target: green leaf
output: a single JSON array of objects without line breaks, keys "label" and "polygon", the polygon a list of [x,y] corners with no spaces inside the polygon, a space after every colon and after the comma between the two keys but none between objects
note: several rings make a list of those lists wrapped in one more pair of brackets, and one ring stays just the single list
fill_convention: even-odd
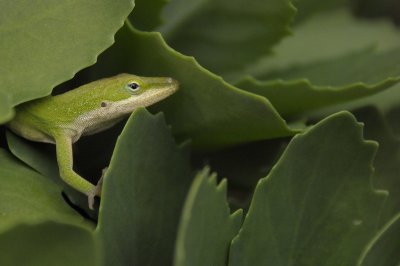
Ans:
[{"label": "green leaf", "polygon": [[[322,14],[295,28],[295,33],[293,37],[287,39],[277,48],[273,57],[266,58],[247,70],[258,79],[250,78],[241,79],[236,85],[241,88],[268,98],[271,102],[284,117],[296,115],[323,107],[342,103],[373,94],[388,88],[398,82],[400,78],[400,66],[399,62],[400,52],[399,44],[400,34],[392,25],[385,21],[372,22],[355,19],[346,11],[341,9]],[[375,50],[371,49],[372,45],[378,48]]]},{"label": "green leaf", "polygon": [[[96,214],[91,210],[90,210],[87,202],[87,196],[77,191],[65,183],[61,178],[59,174],[59,170],[55,154],[55,146],[50,144],[36,143],[22,138],[8,131],[6,134],[8,146],[12,154],[48,179],[52,181],[60,187],[68,198],[69,201],[83,210],[85,210],[88,215],[94,219]],[[74,158],[75,162],[79,161],[75,153]],[[86,160],[82,163],[88,164],[88,160]],[[101,145],[103,149],[107,145]]]},{"label": "green leaf", "polygon": [[146,0],[135,0],[135,7],[132,13],[130,14],[129,19],[136,28],[145,31],[149,31],[153,30],[163,22],[161,18],[161,12],[164,6],[170,0],[154,0],[150,1]]},{"label": "green leaf", "polygon": [[9,95],[1,91],[0,92],[0,124],[2,124],[6,122],[12,118],[14,114],[14,113]]},{"label": "green leaf", "polygon": [[317,0],[293,0],[293,3],[297,10],[297,13],[294,21],[296,25],[302,23],[306,20],[312,18],[313,15],[324,12],[331,11],[338,8],[344,7],[348,7],[352,1],[348,0],[327,0],[323,1]]},{"label": "green leaf", "polygon": [[180,81],[180,90],[175,94],[164,101],[154,106],[153,111],[163,111],[175,135],[180,139],[192,138],[193,146],[198,149],[214,149],[254,141],[292,135],[294,131],[288,128],[284,121],[266,99],[238,89],[225,82],[219,77],[199,66],[194,59],[181,55],[167,46],[159,33],[139,32],[127,24],[116,36],[116,44],[110,49],[101,55],[96,65],[81,74],[93,79],[124,72],[128,72],[146,76],[170,76]]},{"label": "green leaf", "polygon": [[209,170],[205,169],[195,177],[188,194],[182,214],[176,245],[174,266],[191,266],[202,265],[225,266],[227,263],[227,257],[229,245],[233,237],[236,235],[241,223],[242,211],[240,210],[231,215],[228,204],[226,201],[226,180],[221,181],[217,186],[216,175],[209,175]]},{"label": "green leaf", "polygon": [[44,176],[49,177],[56,183],[60,185],[63,183],[59,175],[59,171],[55,155],[55,151],[53,149],[53,157],[45,147],[48,147],[47,143],[45,146],[36,142],[29,141],[9,131],[6,132],[7,143],[10,150],[12,154],[25,163]]},{"label": "green leaf", "polygon": [[381,225],[385,224],[395,215],[400,212],[400,160],[399,156],[400,152],[400,139],[393,135],[383,115],[373,107],[369,107],[353,111],[359,121],[365,122],[365,136],[369,139],[376,140],[379,144],[379,148],[377,152],[374,164],[375,170],[373,180],[374,187],[388,191],[389,194],[379,216]]},{"label": "green leaf", "polygon": [[376,235],[369,244],[362,255],[357,265],[368,266],[377,266],[398,265],[400,261],[400,257],[399,253],[400,247],[400,212],[390,220]]},{"label": "green leaf", "polygon": [[400,63],[398,62],[400,58],[400,45],[395,49],[384,52],[377,52],[369,49],[364,51],[339,57],[333,60],[332,59],[324,61],[316,62],[301,66],[291,68],[281,72],[274,72],[265,77],[265,79],[280,78],[286,80],[297,80],[305,77],[317,86],[330,86],[334,87],[345,86],[349,84],[360,82],[371,85],[383,82],[387,79],[389,80],[398,81],[400,74]]},{"label": "green leaf", "polygon": [[186,149],[178,148],[170,135],[170,130],[166,125],[161,115],[154,116],[142,109],[135,112],[129,120],[118,141],[108,170],[104,181],[97,236],[102,242],[105,265],[168,265],[172,263],[173,250],[181,210],[185,196],[190,184],[191,176],[189,165],[189,155]]},{"label": "green leaf", "polygon": [[[400,106],[400,85],[398,82],[397,84],[389,88],[378,93],[348,102],[331,106],[312,113],[313,116],[318,117],[322,117],[339,111],[346,110],[350,111],[369,106],[373,106],[381,112],[386,113],[390,112]],[[394,120],[397,121],[397,115]]]},{"label": "green leaf", "polygon": [[84,226],[82,217],[73,211],[63,199],[61,192],[61,188],[54,183],[19,162],[4,150],[0,149],[0,212],[2,215],[0,226],[0,231],[13,225],[22,222],[38,222],[46,220],[59,221],[65,223],[78,224]]},{"label": "green leaf", "polygon": [[279,80],[263,81],[259,81],[253,78],[244,79],[237,84],[237,86],[246,90],[263,96],[269,99],[276,109],[284,116],[291,116],[314,110],[320,108],[349,101],[380,92],[396,84],[400,81],[400,48],[391,51],[378,53],[368,50],[360,53],[352,54],[330,60],[308,64],[269,75],[266,79],[279,77]]},{"label": "green leaf", "polygon": [[[249,67],[247,72],[257,78],[262,79],[272,71],[283,71],[293,66],[300,66],[315,62],[332,60],[342,56],[357,53],[371,47],[376,47],[379,52],[388,51],[399,47],[400,39],[400,33],[392,24],[385,20],[378,20],[370,21],[357,19],[352,16],[348,10],[343,9],[333,10],[334,11],[322,13],[313,17],[303,24],[294,28],[293,35],[285,39],[274,51],[274,55],[263,58],[256,64]],[[346,74],[346,71],[342,71],[341,74]],[[331,76],[341,76],[337,74]]]},{"label": "green leaf", "polygon": [[250,2],[243,0],[173,0],[166,8],[164,15],[165,23],[160,29],[169,44],[182,53],[193,56],[204,66],[220,74],[241,68],[246,64],[269,52],[271,47],[289,33],[288,25],[294,16],[295,10],[288,0],[254,0]]},{"label": "green leaf", "polygon": [[[125,19],[132,9],[134,4],[132,0],[112,1],[103,0],[94,2],[81,0],[66,1],[62,2],[47,0],[38,2],[24,0],[16,2],[3,1],[0,5],[2,12],[0,18],[0,61],[3,66],[0,70],[0,83],[1,101],[5,102],[4,96],[8,97],[8,105],[13,106],[26,101],[48,95],[53,87],[69,79],[79,70],[96,62],[96,58],[99,54],[113,43],[113,37],[116,31],[122,26]],[[0,121],[4,122],[10,118],[10,109],[2,106],[2,111],[0,115]]]},{"label": "green leaf", "polygon": [[230,265],[355,265],[366,243],[376,232],[377,214],[385,198],[384,194],[372,189],[370,179],[372,172],[372,162],[377,146],[374,142],[365,141],[362,137],[362,128],[348,112],[342,112],[329,117],[303,133],[295,136],[288,146],[284,154],[268,176],[260,181],[255,191],[251,205],[239,235],[233,241],[230,251]]},{"label": "green leaf", "polygon": [[44,222],[36,224],[21,224],[14,227],[0,235],[0,248],[1,252],[0,261],[0,265],[18,265],[41,266],[45,265],[70,266],[90,266],[99,265],[97,251],[92,232],[86,229],[70,225],[52,222]]}]

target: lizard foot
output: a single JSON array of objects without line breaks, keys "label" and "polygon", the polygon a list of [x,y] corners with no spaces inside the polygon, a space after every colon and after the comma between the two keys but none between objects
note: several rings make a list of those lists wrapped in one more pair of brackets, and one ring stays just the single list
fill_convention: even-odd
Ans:
[{"label": "lizard foot", "polygon": [[90,209],[93,210],[94,210],[93,206],[94,204],[94,200],[96,196],[100,196],[101,195],[103,180],[106,172],[108,168],[109,167],[107,167],[102,170],[102,174],[97,184],[91,192],[89,193],[88,198],[88,204]]}]

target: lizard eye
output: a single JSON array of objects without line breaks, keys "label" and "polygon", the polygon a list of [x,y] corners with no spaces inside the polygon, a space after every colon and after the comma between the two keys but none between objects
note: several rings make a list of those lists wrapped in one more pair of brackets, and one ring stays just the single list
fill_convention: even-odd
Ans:
[{"label": "lizard eye", "polygon": [[139,84],[135,82],[131,82],[132,83],[128,83],[126,86],[127,90],[130,92],[135,93],[139,91],[140,90],[140,86]]}]

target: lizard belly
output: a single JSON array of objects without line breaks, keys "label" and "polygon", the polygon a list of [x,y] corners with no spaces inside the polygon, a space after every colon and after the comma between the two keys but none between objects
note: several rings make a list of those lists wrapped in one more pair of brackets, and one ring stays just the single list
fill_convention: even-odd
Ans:
[{"label": "lizard belly", "polygon": [[104,121],[100,123],[96,123],[88,125],[82,132],[82,136],[91,135],[92,135],[110,128],[122,120],[124,118],[119,118],[114,120],[108,121]]},{"label": "lizard belly", "polygon": [[[33,141],[39,142],[50,143],[54,144],[55,142],[53,137],[39,129],[38,129],[36,125],[37,121],[33,120],[24,121],[21,117],[17,114],[15,118],[5,125],[10,129],[10,130],[26,139]],[[35,121],[35,123],[32,122],[33,121]]]},{"label": "lizard belly", "polygon": [[75,131],[77,135],[73,139],[74,142],[79,139],[80,136],[91,135],[105,130],[113,126],[117,123],[124,119],[125,115],[121,116],[120,114],[111,112],[105,112],[101,109],[99,110],[95,110],[86,114],[80,116],[75,120],[71,129]]}]

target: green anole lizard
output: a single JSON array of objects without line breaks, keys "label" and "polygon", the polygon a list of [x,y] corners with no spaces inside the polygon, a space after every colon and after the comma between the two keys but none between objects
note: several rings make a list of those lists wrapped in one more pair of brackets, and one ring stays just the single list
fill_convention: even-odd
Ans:
[{"label": "green anole lizard", "polygon": [[25,103],[16,107],[16,115],[7,125],[13,132],[27,139],[39,142],[52,143],[56,145],[56,153],[60,176],[68,185],[88,196],[89,206],[93,210],[93,202],[96,195],[100,196],[101,191],[100,184],[95,186],[79,175],[73,169],[73,153],[72,144],[79,140],[81,136],[94,134],[111,127],[139,107],[147,107],[173,94],[178,88],[178,82],[171,78],[165,77],[141,77],[129,74],[120,74],[116,76],[95,81],[56,96],[49,96]]}]

